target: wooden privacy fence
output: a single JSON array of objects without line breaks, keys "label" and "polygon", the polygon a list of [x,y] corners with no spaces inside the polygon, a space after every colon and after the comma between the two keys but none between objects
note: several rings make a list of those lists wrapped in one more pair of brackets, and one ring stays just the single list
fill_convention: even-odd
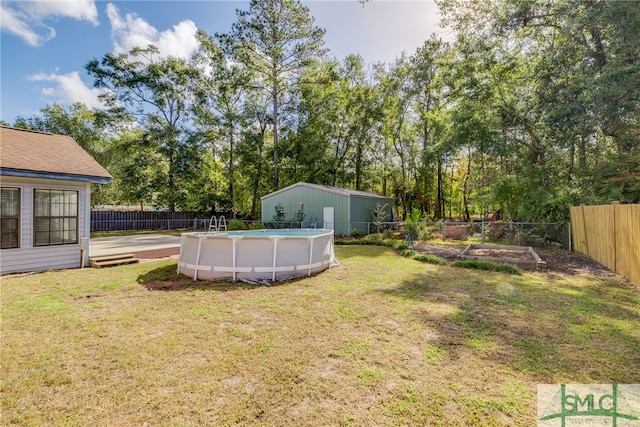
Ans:
[{"label": "wooden privacy fence", "polygon": [[591,206],[576,206],[570,208],[572,238],[574,250],[588,256],[635,283],[640,284],[640,204],[624,205],[617,203],[611,205]]}]

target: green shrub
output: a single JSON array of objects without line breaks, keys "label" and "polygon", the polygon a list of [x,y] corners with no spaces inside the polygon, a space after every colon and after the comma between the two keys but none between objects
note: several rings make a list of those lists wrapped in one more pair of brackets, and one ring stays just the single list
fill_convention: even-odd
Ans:
[{"label": "green shrub", "polygon": [[418,240],[420,240],[424,241],[429,240],[433,237],[433,232],[437,229],[435,228],[437,227],[433,226],[422,225],[418,230],[419,230],[418,235]]},{"label": "green shrub", "polygon": [[366,239],[338,239],[340,240],[335,240],[335,244],[340,245],[377,245],[378,243],[379,242],[370,241]]},{"label": "green shrub", "polygon": [[413,256],[413,259],[421,262],[433,264],[438,265],[447,265],[448,263],[446,260],[440,257],[434,255],[426,254],[418,254]]},{"label": "green shrub", "polygon": [[378,242],[382,241],[383,239],[382,235],[379,233],[372,233],[366,238],[371,241]]},{"label": "green shrub", "polygon": [[363,236],[364,235],[363,231],[357,228],[354,228],[351,232],[351,236],[354,238],[359,238]]},{"label": "green shrub", "polygon": [[419,224],[415,222],[406,221],[406,229],[407,233],[413,240],[417,240],[419,234],[418,233]]},{"label": "green shrub", "polygon": [[416,255],[416,251],[411,249],[406,249],[401,252],[403,256],[411,258],[415,256]]},{"label": "green shrub", "polygon": [[227,228],[229,231],[240,230],[244,230],[244,222],[239,220],[233,219],[228,222]]},{"label": "green shrub", "polygon": [[358,239],[339,239],[335,240],[335,245],[370,245],[375,246],[394,247],[394,242],[391,240],[383,240],[379,238],[370,239],[368,238],[360,238]]},{"label": "green shrub", "polygon": [[406,249],[408,249],[408,244],[406,240],[402,240],[404,241],[401,241],[394,243],[393,247],[395,250],[402,251]]},{"label": "green shrub", "polygon": [[502,272],[504,273],[520,275],[522,274],[521,270],[517,266],[513,265],[504,263],[498,263],[490,261],[478,260],[458,260],[451,263],[452,266],[490,271]]},{"label": "green shrub", "polygon": [[252,230],[259,230],[264,228],[262,222],[253,222],[249,224],[249,229]]},{"label": "green shrub", "polygon": [[389,211],[388,204],[381,205],[379,202],[375,207],[370,213],[372,222],[376,232],[380,232],[382,226],[387,220],[390,212]]}]

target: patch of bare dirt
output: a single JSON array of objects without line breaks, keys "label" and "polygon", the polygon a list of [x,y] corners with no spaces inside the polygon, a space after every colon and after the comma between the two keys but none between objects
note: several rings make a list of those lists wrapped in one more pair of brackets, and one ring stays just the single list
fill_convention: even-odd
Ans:
[{"label": "patch of bare dirt", "polygon": [[449,261],[454,261],[460,259],[459,256],[466,247],[467,245],[453,245],[434,244],[423,242],[414,243],[414,249],[418,252],[422,253],[435,255],[445,259]]},{"label": "patch of bare dirt", "polygon": [[529,260],[534,260],[530,252],[526,251],[511,250],[499,249],[475,249],[468,252],[468,255],[475,256],[491,257],[500,258],[511,258]]},{"label": "patch of bare dirt", "polygon": [[576,252],[572,252],[567,250],[555,248],[535,248],[536,252],[543,260],[547,262],[547,268],[556,272],[575,275],[592,275],[605,278],[610,278],[619,277],[614,272],[590,258]]},{"label": "patch of bare dirt", "polygon": [[168,255],[170,256],[150,257],[139,258],[139,262],[142,263],[159,261],[163,260],[176,259],[176,261],[179,257],[179,255]]},{"label": "patch of bare dirt", "polygon": [[[573,275],[592,275],[605,278],[615,278],[617,275],[599,263],[581,254],[562,249],[554,248],[535,248],[536,252],[542,260],[547,262],[547,270],[556,273],[561,273]],[[457,245],[453,244],[435,244],[423,242],[414,243],[414,247],[417,252],[435,255],[450,261],[460,260],[459,256],[467,246],[466,244]],[[509,256],[514,256],[518,252],[513,252]]]}]

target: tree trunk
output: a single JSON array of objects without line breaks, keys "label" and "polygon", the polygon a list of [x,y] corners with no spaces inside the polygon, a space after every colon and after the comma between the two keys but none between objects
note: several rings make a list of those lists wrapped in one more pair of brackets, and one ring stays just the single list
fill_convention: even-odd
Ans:
[{"label": "tree trunk", "polygon": [[175,184],[174,169],[174,157],[173,153],[171,153],[168,160],[168,184],[170,197],[169,200],[169,208],[171,212],[175,212],[176,210],[175,196],[176,192]]},{"label": "tree trunk", "polygon": [[233,126],[233,122],[229,127],[229,191],[231,215],[234,220],[236,216],[235,202],[234,191],[234,149]]},{"label": "tree trunk", "polygon": [[273,102],[273,148],[274,152],[273,156],[274,168],[274,190],[278,191],[279,187],[279,179],[278,156],[278,94],[277,85],[274,83],[272,90]]},{"label": "tree trunk", "polygon": [[444,197],[442,185],[443,176],[442,175],[442,160],[439,155],[437,162],[437,194],[436,209],[435,213],[436,219],[442,219],[444,214]]},{"label": "tree trunk", "polygon": [[470,221],[470,216],[468,204],[469,204],[468,182],[470,178],[471,164],[471,146],[468,149],[468,154],[467,169],[466,174],[464,178],[463,189],[463,199],[464,217],[464,221]]},{"label": "tree trunk", "polygon": [[252,199],[251,214],[251,218],[255,218],[256,216],[259,197],[258,195],[260,178],[260,173],[256,173],[252,185]]},{"label": "tree trunk", "polygon": [[575,167],[575,142],[573,139],[571,142],[569,157],[569,167],[567,179],[568,182],[571,182],[574,173]]},{"label": "tree trunk", "polygon": [[[256,166],[256,172],[253,178],[252,187],[252,199],[251,214],[251,218],[255,218],[256,216],[259,200],[259,194],[260,182],[262,177],[263,169],[262,164],[263,166],[262,160],[259,160]],[[258,147],[258,159],[262,159],[263,153],[264,142],[266,130],[266,124],[263,126],[261,126],[260,140],[260,144]]]},{"label": "tree trunk", "polygon": [[363,151],[361,143],[357,143],[356,146],[355,173],[356,171],[355,184],[355,189],[359,191],[363,189],[361,187],[362,183],[362,177],[361,179],[362,171],[362,161]]},{"label": "tree trunk", "polygon": [[586,169],[587,165],[586,158],[586,145],[584,136],[581,136],[580,138],[579,153],[578,162],[580,170],[582,170]]}]

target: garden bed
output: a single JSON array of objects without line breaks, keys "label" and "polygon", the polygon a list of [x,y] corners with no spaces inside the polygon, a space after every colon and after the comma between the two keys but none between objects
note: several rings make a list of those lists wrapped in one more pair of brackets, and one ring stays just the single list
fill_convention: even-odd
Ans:
[{"label": "garden bed", "polygon": [[522,268],[535,270],[546,271],[546,262],[541,259],[532,247],[528,246],[498,245],[478,244],[472,244],[467,246],[460,255],[460,258],[468,260],[482,260],[495,262],[512,264]]}]

